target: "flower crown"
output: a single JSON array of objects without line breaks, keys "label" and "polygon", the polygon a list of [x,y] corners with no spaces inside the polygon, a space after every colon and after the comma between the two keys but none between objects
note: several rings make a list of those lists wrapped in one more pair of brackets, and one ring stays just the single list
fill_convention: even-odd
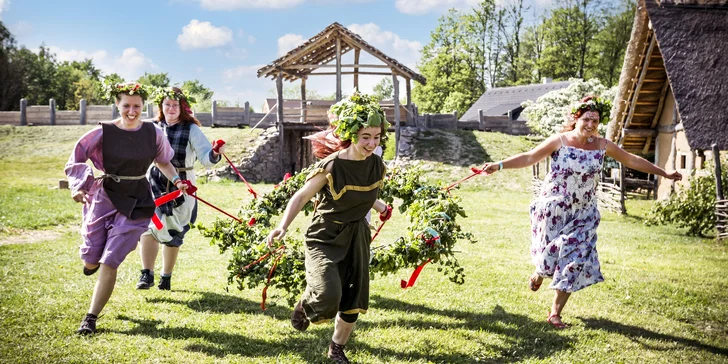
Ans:
[{"label": "flower crown", "polygon": [[597,97],[585,102],[581,102],[571,107],[571,114],[576,115],[580,111],[597,111],[600,116],[600,123],[604,124],[608,123],[611,111],[611,102],[607,100],[603,100],[602,98]]},{"label": "flower crown", "polygon": [[181,92],[177,92],[171,87],[166,87],[164,88],[160,87],[155,89],[152,95],[152,98],[155,104],[156,105],[160,105],[166,97],[172,100],[180,101],[181,99],[185,99],[191,108],[197,103],[195,98],[185,90]]},{"label": "flower crown", "polygon": [[119,94],[138,95],[145,101],[149,95],[149,91],[147,86],[134,82],[117,84],[109,80],[104,80],[104,82],[102,85],[102,94],[104,99],[112,102],[116,102],[117,97]]},{"label": "flower crown", "polygon": [[[357,132],[360,128],[373,127],[380,127],[383,122],[385,131],[390,126],[382,109],[378,102],[370,96],[356,90],[351,96],[331,106],[329,113],[336,118],[330,122],[334,128],[333,132],[340,140],[345,141],[350,140],[356,144],[358,138]],[[380,136],[382,145],[387,139],[387,133]]]}]

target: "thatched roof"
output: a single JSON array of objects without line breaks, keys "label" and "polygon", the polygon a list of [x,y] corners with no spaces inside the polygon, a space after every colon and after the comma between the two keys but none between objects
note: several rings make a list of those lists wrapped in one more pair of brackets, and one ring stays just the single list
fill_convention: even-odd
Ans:
[{"label": "thatched roof", "polygon": [[[655,129],[667,86],[661,88],[661,99],[645,99],[658,93],[657,88],[663,72],[676,101],[679,117],[682,122],[690,147],[694,149],[709,149],[716,142],[721,150],[728,150],[728,56],[728,7],[725,0],[662,0],[663,5],[659,5],[655,0],[641,0],[636,16],[632,35],[625,59],[613,113],[615,119],[610,123],[607,136],[614,141],[634,143],[638,136],[633,136],[620,141],[622,129]],[[645,153],[652,137],[642,133],[641,138],[646,139]],[[644,87],[654,87],[646,92]],[[656,45],[650,47],[653,38]]]},{"label": "thatched roof", "polygon": [[283,72],[283,79],[287,81],[294,81],[301,78],[305,78],[320,67],[298,68],[294,66],[307,65],[324,65],[336,59],[336,39],[341,38],[341,55],[356,49],[364,50],[387,65],[399,75],[405,78],[414,80],[422,84],[426,83],[425,77],[419,74],[385,54],[365,41],[359,36],[335,21],[321,32],[286,54],[258,70],[258,77],[277,77],[279,69]]}]

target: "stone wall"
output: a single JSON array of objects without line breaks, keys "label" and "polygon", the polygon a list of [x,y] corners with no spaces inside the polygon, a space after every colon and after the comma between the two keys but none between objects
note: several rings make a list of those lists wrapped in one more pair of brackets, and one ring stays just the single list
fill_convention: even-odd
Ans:
[{"label": "stone wall", "polygon": [[[256,141],[248,150],[242,160],[232,160],[236,167],[249,183],[259,183],[263,182],[276,183],[283,179],[280,175],[280,160],[279,135],[276,127],[270,127],[260,134]],[[240,181],[240,179],[230,165],[229,165],[209,171],[205,174],[213,180],[224,178]]]}]

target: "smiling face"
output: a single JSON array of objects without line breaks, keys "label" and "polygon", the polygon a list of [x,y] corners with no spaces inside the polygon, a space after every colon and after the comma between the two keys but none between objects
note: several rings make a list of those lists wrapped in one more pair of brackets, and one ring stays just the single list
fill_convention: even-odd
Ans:
[{"label": "smiling face", "polygon": [[582,136],[587,137],[598,134],[598,126],[600,122],[600,116],[598,111],[586,111],[578,118],[575,126],[575,130]]},{"label": "smiling face", "polygon": [[132,95],[122,94],[117,101],[117,107],[122,118],[125,123],[130,124],[134,124],[140,121],[142,111],[143,107],[143,100],[141,96],[137,95]]},{"label": "smiling face", "polygon": [[377,126],[378,127],[368,127],[360,129],[357,133],[358,137],[358,141],[356,143],[352,143],[352,147],[360,154],[366,158],[370,156],[374,151],[380,143],[381,137],[381,127]]},{"label": "smiling face", "polygon": [[169,123],[170,122],[175,122],[179,119],[180,113],[180,103],[178,100],[174,100],[167,98],[165,98],[162,103],[162,111],[164,115],[165,120]]}]

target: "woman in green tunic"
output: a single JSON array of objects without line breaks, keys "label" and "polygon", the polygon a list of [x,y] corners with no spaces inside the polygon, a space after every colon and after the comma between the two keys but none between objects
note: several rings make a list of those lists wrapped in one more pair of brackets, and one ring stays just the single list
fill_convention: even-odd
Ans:
[{"label": "woman in green tunic", "polygon": [[388,125],[380,106],[365,95],[355,94],[331,107],[330,116],[334,119],[330,129],[310,137],[315,155],[322,159],[308,176],[304,185],[290,200],[279,226],[268,235],[269,246],[284,236],[288,227],[305,204],[316,195],[316,206],[312,222],[305,235],[306,288],[301,299],[295,307],[291,317],[292,325],[298,330],[305,331],[311,322],[320,323],[335,319],[335,329],[329,348],[328,357],[338,363],[349,363],[342,350],[352,332],[359,313],[367,313],[369,294],[369,265],[371,234],[366,218],[367,213],[373,208],[380,213],[380,219],[385,222],[391,215],[391,207],[376,198],[384,180],[385,168],[382,158],[374,153],[381,140],[385,138]]}]

